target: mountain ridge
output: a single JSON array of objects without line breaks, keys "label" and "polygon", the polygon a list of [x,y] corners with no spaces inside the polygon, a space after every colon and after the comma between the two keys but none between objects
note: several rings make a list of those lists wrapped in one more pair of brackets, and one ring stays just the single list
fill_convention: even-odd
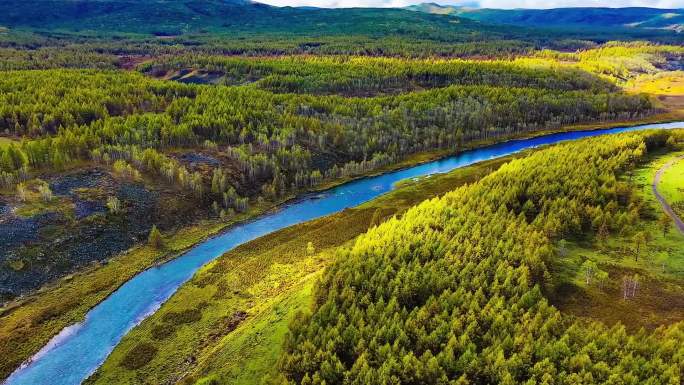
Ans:
[{"label": "mountain ridge", "polygon": [[431,2],[404,7],[407,9],[413,11],[454,16],[495,24],[507,24],[523,26],[550,27],[576,27],[609,28],[613,27],[655,29],[664,29],[679,32],[684,31],[684,9],[667,9],[643,7],[626,7],[620,8],[598,7],[578,7],[539,9],[505,9],[479,8],[476,3],[465,3],[461,5],[444,5]]}]

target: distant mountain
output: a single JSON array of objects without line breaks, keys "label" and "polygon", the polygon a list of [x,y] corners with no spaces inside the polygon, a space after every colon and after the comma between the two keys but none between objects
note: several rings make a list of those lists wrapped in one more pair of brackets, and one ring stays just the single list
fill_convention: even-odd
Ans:
[{"label": "distant mountain", "polygon": [[[616,10],[602,9],[564,9],[543,11],[475,9],[471,0],[467,0],[458,7],[445,7],[434,4],[425,4],[408,9],[386,8],[361,8],[329,9],[305,7],[276,7],[247,0],[0,0],[0,28],[23,29],[91,34],[132,33],[165,37],[194,33],[227,35],[233,37],[252,37],[258,34],[273,36],[337,36],[337,44],[351,50],[354,45],[350,36],[359,36],[368,41],[383,37],[435,41],[440,44],[460,42],[470,43],[518,40],[533,44],[543,44],[560,36],[564,38],[601,41],[623,37],[672,41],[672,33],[656,29],[680,23],[680,12],[633,8]],[[617,28],[596,33],[583,29],[588,24],[611,28],[616,25],[635,25],[643,28]],[[538,31],[538,26],[583,26],[573,31],[563,29],[552,34],[549,30]],[[514,28],[503,24],[518,24]]]},{"label": "distant mountain", "polygon": [[32,1],[16,0],[1,0],[0,5],[0,25],[12,27],[28,27],[46,29],[89,30],[110,30],[126,32],[153,32],[159,34],[177,34],[205,26],[209,28],[228,23],[267,17],[272,7],[244,0],[36,0]]},{"label": "distant mountain", "polygon": [[448,15],[458,13],[470,9],[474,10],[480,8],[478,1],[471,1],[469,2],[464,2],[457,5],[442,5],[435,3],[422,3],[405,7],[408,10],[428,13]]},{"label": "distant mountain", "polygon": [[613,28],[617,27],[630,28],[647,28],[673,30],[679,32],[684,32],[684,9],[662,9],[637,7],[625,8],[566,8],[544,9],[510,9],[512,10],[479,8],[476,3],[465,4],[458,6],[441,5],[434,3],[425,3],[407,7],[405,8],[413,11],[452,15],[490,23],[538,27],[583,28]]},{"label": "distant mountain", "polygon": [[477,38],[478,33],[495,37],[511,32],[498,27],[487,27],[476,21],[397,9],[383,8],[323,9],[315,8],[275,7],[246,0],[15,0],[0,0],[0,27],[48,30],[150,33],[161,36],[178,35],[190,32],[218,32],[277,33],[343,35],[358,34],[372,36],[398,35],[429,39],[436,38],[450,41]]}]

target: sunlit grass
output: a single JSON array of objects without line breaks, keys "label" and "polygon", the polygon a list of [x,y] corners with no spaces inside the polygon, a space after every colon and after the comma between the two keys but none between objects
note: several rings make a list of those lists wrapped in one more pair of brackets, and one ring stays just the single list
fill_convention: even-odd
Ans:
[{"label": "sunlit grass", "polygon": [[0,148],[11,145],[12,144],[18,144],[18,141],[8,137],[0,136]]},{"label": "sunlit grass", "polygon": [[[643,219],[639,226],[652,237],[637,255],[632,233],[624,234],[612,234],[604,241],[593,239],[578,239],[569,241],[565,249],[558,252],[558,261],[553,267],[557,290],[552,296],[552,301],[564,312],[610,324],[619,322],[634,330],[644,327],[652,328],[684,319],[684,308],[678,305],[684,292],[684,236],[673,227],[666,234],[656,220],[662,211],[653,194],[651,184],[656,172],[661,166],[682,153],[672,153],[656,156],[634,173],[632,181],[638,195],[647,203],[650,219]],[[587,284],[582,265],[586,259],[596,262],[600,268],[610,274],[602,287],[594,280]],[[635,298],[623,299],[622,286],[623,277],[638,274],[640,278],[640,287]]]},{"label": "sunlit grass", "polygon": [[672,206],[679,202],[684,201],[684,159],[675,160],[675,157],[672,157],[674,163],[667,169],[663,173],[660,182],[658,186],[658,190]]}]

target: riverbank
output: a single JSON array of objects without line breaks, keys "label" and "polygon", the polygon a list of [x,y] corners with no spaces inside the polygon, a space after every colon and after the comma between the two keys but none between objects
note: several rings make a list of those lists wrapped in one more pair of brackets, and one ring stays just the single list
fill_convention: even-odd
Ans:
[{"label": "riverbank", "polygon": [[[275,369],[289,320],[310,305],[314,295],[312,288],[324,269],[333,261],[337,247],[352,244],[356,236],[393,215],[398,215],[419,202],[442,194],[466,183],[471,183],[490,173],[512,158],[526,156],[531,150],[514,155],[480,163],[444,174],[412,179],[396,184],[395,190],[355,208],[278,231],[237,247],[203,267],[156,312],[127,334],[96,373],[88,380],[87,384],[135,384],[145,381],[153,383],[206,384],[218,383],[255,384],[259,379],[277,374]],[[575,266],[579,254],[575,252],[562,261]],[[652,306],[643,311],[617,314],[650,314]],[[677,254],[664,252],[662,258],[671,259]],[[315,251],[309,252],[309,241]],[[597,250],[583,250],[584,254]],[[653,264],[644,260],[643,265]]]},{"label": "riverbank", "polygon": [[[9,359],[4,360],[0,369],[0,377],[5,377],[22,362],[32,355],[63,328],[81,320],[88,311],[136,274],[163,261],[169,260],[201,241],[207,239],[239,221],[245,221],[274,208],[273,204],[265,204],[265,207],[256,208],[228,223],[201,223],[167,236],[168,249],[162,253],[147,246],[141,246],[113,259],[105,265],[60,281],[48,290],[45,289],[4,311],[0,328],[0,354]],[[449,152],[439,152],[419,154],[388,168],[376,170],[373,174],[404,168],[446,156]],[[484,146],[484,142],[470,143],[469,148]],[[535,132],[535,136],[545,135],[550,132]],[[335,184],[341,184],[350,180],[338,180]]]},{"label": "riverbank", "polygon": [[[158,311],[128,333],[88,383],[103,384],[136,384],[141,377],[152,383],[166,383],[185,378],[182,383],[208,383],[215,378],[219,383],[250,384],[274,369],[289,319],[311,303],[313,283],[334,258],[336,248],[350,242],[369,228],[394,215],[399,215],[421,201],[441,195],[464,184],[476,181],[522,153],[480,163],[409,183],[360,206],[284,229],[239,246],[200,269],[191,280],[182,286]],[[137,354],[146,349],[150,354],[144,356]],[[209,371],[213,377],[200,380]],[[307,251],[309,241],[313,247],[313,252]],[[195,314],[192,318],[181,316]]]}]

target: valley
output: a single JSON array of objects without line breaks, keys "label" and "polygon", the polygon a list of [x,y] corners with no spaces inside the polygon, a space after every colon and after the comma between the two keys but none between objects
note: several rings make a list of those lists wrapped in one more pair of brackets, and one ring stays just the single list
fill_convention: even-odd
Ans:
[{"label": "valley", "polygon": [[684,235],[681,231],[684,134],[684,50],[678,9],[634,8],[491,9],[418,3],[405,9],[285,7],[235,0],[43,0],[0,4],[0,358],[2,384],[299,384],[680,383]]}]

